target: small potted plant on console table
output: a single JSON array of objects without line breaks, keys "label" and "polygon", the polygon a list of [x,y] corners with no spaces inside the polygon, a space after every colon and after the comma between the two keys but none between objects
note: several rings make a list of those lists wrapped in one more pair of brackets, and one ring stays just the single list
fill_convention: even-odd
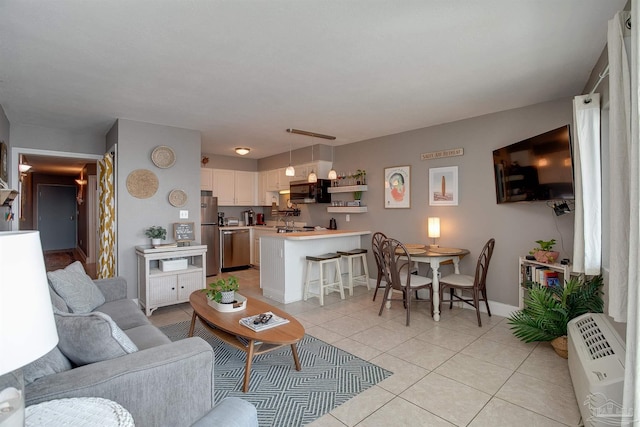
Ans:
[{"label": "small potted plant on console table", "polygon": [[167,230],[161,226],[151,226],[145,230],[145,235],[151,239],[151,245],[160,245],[162,240],[166,239]]}]

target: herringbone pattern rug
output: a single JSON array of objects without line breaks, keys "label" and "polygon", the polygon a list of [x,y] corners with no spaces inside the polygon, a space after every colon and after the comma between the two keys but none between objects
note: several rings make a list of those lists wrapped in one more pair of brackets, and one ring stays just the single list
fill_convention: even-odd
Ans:
[{"label": "herringbone pattern rug", "polygon": [[[210,334],[198,322],[195,334],[201,337],[211,344],[215,352],[215,402],[229,396],[240,397],[249,401],[257,407],[260,426],[277,426],[288,427],[301,426],[311,422],[392,374],[388,371],[309,335],[305,335],[298,345],[298,349],[302,370],[296,371],[289,346],[255,357],[252,366],[249,393],[241,392],[244,374],[245,354],[221,342]],[[173,342],[187,337],[190,322],[185,321],[160,328]]]}]

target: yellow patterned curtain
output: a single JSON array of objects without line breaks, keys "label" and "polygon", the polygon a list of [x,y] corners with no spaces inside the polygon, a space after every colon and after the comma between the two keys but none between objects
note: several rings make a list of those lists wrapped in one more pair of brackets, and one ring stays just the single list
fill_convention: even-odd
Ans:
[{"label": "yellow patterned curtain", "polygon": [[98,278],[107,278],[115,276],[115,224],[114,179],[113,155],[107,152],[104,157],[99,163],[100,174],[99,181],[99,253],[97,269],[97,274]]}]

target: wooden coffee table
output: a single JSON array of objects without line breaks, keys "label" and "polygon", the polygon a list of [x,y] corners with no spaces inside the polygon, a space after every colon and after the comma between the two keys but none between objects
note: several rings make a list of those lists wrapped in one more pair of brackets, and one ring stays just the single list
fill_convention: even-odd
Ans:
[{"label": "wooden coffee table", "polygon": [[[221,340],[235,348],[246,352],[246,360],[243,393],[248,391],[252,360],[254,356],[272,351],[286,345],[290,345],[296,369],[300,371],[301,367],[297,352],[296,344],[305,334],[304,327],[291,315],[262,301],[248,297],[245,310],[230,312],[220,312],[208,305],[208,301],[205,294],[201,289],[190,294],[190,303],[193,309],[193,314],[189,333],[189,337],[193,336],[196,318],[198,318],[207,330]],[[241,318],[267,312],[268,310],[278,316],[289,319],[289,323],[258,332],[253,331],[238,322]],[[247,341],[246,345],[238,339],[240,337]]]}]

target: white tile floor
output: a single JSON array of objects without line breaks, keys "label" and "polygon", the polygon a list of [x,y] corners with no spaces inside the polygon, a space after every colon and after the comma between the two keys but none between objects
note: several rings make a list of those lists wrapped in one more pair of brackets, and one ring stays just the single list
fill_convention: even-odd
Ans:
[{"label": "white tile floor", "polygon": [[[566,360],[558,357],[547,343],[524,344],[512,335],[504,318],[482,316],[483,327],[477,327],[475,311],[457,308],[450,310],[444,307],[441,322],[434,322],[429,315],[429,303],[417,303],[412,307],[410,328],[405,326],[405,312],[400,303],[395,303],[378,316],[382,296],[379,291],[376,303],[372,301],[373,292],[362,286],[355,287],[353,295],[342,301],[335,292],[326,297],[324,307],[320,307],[317,298],[285,305],[262,297],[259,285],[259,270],[250,269],[231,273],[240,279],[241,293],[265,300],[295,316],[304,326],[309,334],[393,372],[392,376],[364,392],[312,423],[312,427],[337,426],[378,426],[391,425],[414,426],[577,426],[580,422],[579,410],[573,391]],[[160,326],[191,319],[191,311],[188,303],[159,309],[149,318],[155,325]]]}]

